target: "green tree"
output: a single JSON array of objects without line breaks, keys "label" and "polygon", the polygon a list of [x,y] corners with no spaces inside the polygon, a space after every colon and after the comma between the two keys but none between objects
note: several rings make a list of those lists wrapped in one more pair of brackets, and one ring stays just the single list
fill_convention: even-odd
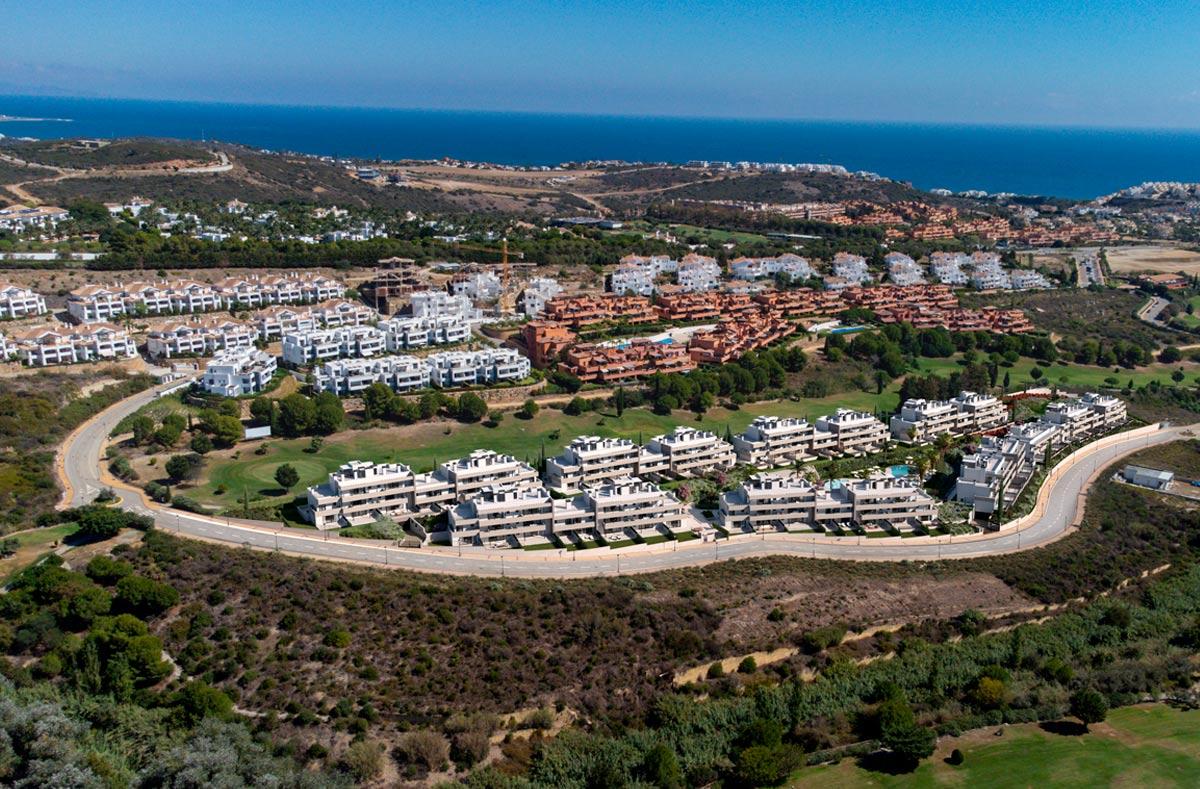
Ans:
[{"label": "green tree", "polygon": [[531,419],[536,416],[540,409],[539,405],[534,399],[530,398],[525,401],[517,413],[517,416],[523,419]]},{"label": "green tree", "polygon": [[363,404],[365,418],[369,420],[388,418],[392,416],[393,401],[397,398],[391,388],[381,382],[375,382],[365,389],[361,396]]},{"label": "green tree", "polygon": [[329,435],[340,430],[344,422],[345,416],[343,404],[341,400],[337,395],[330,392],[320,392],[314,400],[314,414],[311,428],[313,432],[323,435]]},{"label": "green tree", "polygon": [[163,468],[171,479],[178,481],[192,479],[197,475],[202,464],[202,460],[198,454],[188,454],[174,455],[168,459]]},{"label": "green tree", "polygon": [[316,408],[314,402],[300,393],[293,393],[280,400],[278,406],[279,410],[277,419],[280,432],[285,436],[294,437],[303,435],[311,429],[316,419]]},{"label": "green tree", "polygon": [[76,510],[73,516],[78,526],[78,534],[88,538],[100,540],[116,536],[122,528],[126,526],[126,518],[124,513],[117,509],[96,505],[89,505]]},{"label": "green tree", "polygon": [[647,781],[660,789],[684,789],[687,785],[675,753],[671,748],[664,744],[660,743],[651,748],[646,754],[643,760],[642,771]]},{"label": "green tree", "polygon": [[214,442],[224,447],[231,447],[243,437],[244,433],[240,420],[235,417],[223,415],[218,415],[212,421],[211,425]]},{"label": "green tree", "polygon": [[477,422],[481,420],[488,410],[486,402],[478,395],[472,392],[467,392],[462,395],[458,401],[457,415],[460,420],[468,422]]},{"label": "green tree", "polygon": [[274,476],[275,481],[285,490],[289,490],[299,482],[299,474],[292,465],[286,463],[277,467]]},{"label": "green tree", "polygon": [[1084,688],[1074,693],[1070,699],[1070,712],[1084,724],[1085,730],[1090,724],[1103,722],[1106,718],[1108,710],[1108,703],[1106,698],[1096,690],[1089,688]]},{"label": "green tree", "polygon": [[276,413],[276,408],[273,399],[263,396],[252,399],[250,406],[250,411],[252,419],[255,425],[260,426],[273,424]]},{"label": "green tree", "polygon": [[155,428],[154,422],[148,415],[140,414],[133,417],[130,424],[134,442],[140,445],[148,443],[153,435]]},{"label": "green tree", "polygon": [[911,708],[902,696],[896,695],[883,702],[879,708],[880,740],[883,747],[890,751],[903,763],[914,765],[932,754],[936,744],[936,735],[931,729],[919,725]]},{"label": "green tree", "polygon": [[117,582],[115,600],[119,608],[137,616],[155,615],[164,611],[177,603],[179,599],[178,592],[171,586],[140,575],[130,575]]},{"label": "green tree", "polygon": [[194,726],[206,717],[228,718],[232,712],[233,702],[226,694],[202,681],[191,681],[173,696],[172,703],[185,724],[190,727]]},{"label": "green tree", "polygon": [[206,454],[213,449],[213,443],[211,438],[205,433],[198,433],[191,438],[190,447],[193,452],[202,455]]}]

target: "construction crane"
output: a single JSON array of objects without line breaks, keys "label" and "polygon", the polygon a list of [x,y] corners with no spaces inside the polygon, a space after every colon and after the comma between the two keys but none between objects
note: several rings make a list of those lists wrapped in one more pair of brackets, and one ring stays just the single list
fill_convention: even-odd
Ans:
[{"label": "construction crane", "polygon": [[[512,284],[511,269],[507,236],[501,238],[500,254],[501,258],[501,272],[502,290],[499,300],[499,306],[502,311],[515,311],[516,294],[512,292]],[[456,248],[460,250],[469,250],[497,254],[495,249],[471,245],[456,244]],[[525,256],[523,252],[514,252],[517,258],[523,260]]]}]

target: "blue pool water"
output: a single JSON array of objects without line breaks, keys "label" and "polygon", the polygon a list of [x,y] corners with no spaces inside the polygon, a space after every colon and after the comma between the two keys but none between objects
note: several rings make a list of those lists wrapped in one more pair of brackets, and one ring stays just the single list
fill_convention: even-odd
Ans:
[{"label": "blue pool water", "polygon": [[897,478],[908,476],[910,472],[910,467],[906,465],[895,465],[890,467],[889,472],[892,477]]}]

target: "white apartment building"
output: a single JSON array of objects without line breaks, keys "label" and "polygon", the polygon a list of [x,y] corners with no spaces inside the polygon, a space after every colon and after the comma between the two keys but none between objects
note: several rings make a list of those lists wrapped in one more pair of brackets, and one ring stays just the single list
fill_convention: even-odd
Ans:
[{"label": "white apartment building", "polygon": [[424,360],[408,355],[390,355],[366,359],[340,359],[331,361],[313,368],[314,388],[320,391],[328,391],[343,397],[355,395],[376,382],[383,383],[396,392],[409,392],[429,386],[429,375]]},{"label": "white apartment building", "polygon": [[230,397],[236,397],[260,392],[269,384],[277,368],[276,357],[253,348],[240,348],[220,353],[211,360],[199,382],[200,388],[209,393]]},{"label": "white apartment building", "polygon": [[809,458],[814,442],[814,426],[805,419],[764,415],[755,418],[742,434],[732,438],[737,462],[760,467],[773,467]]},{"label": "white apartment building", "polygon": [[137,283],[115,288],[121,292],[126,302],[126,311],[137,314],[186,314],[219,310],[225,307],[223,296],[213,287],[202,283],[191,281]]},{"label": "white apartment building", "polygon": [[37,326],[13,335],[13,341],[18,354],[27,366],[47,366],[106,360],[133,358],[137,355],[135,343],[124,330],[112,324],[98,324],[79,328],[63,326]]},{"label": "white apartment building", "polygon": [[553,534],[554,515],[557,503],[544,486],[523,486],[499,484],[485,488],[473,497],[451,509],[448,514],[448,525],[451,546],[473,541],[486,546],[508,546],[512,540],[519,542],[538,538],[547,539]]},{"label": "white apartment building", "polygon": [[890,418],[891,436],[897,440],[912,443],[928,443],[941,434],[962,435],[994,429],[1007,422],[1008,413],[1002,401],[991,395],[963,391],[952,400],[932,401],[912,397],[903,403],[898,413]]},{"label": "white apartment building", "polygon": [[715,289],[720,286],[721,276],[721,268],[715,258],[692,253],[687,255],[679,262],[676,274],[678,284],[684,292],[701,292]]},{"label": "white apartment building", "polygon": [[439,290],[414,291],[410,296],[412,316],[418,318],[429,318],[456,317],[466,321],[477,321],[482,313],[474,308],[470,299],[462,295],[456,295]]},{"label": "white apartment building", "polygon": [[732,278],[742,280],[755,280],[784,274],[797,281],[806,280],[814,276],[814,271],[806,258],[790,253],[785,253],[775,257],[763,257],[757,258],[743,257],[733,260],[730,265]]},{"label": "white apartment building", "polygon": [[12,342],[0,331],[0,362],[4,362],[16,357],[18,353],[17,346]]},{"label": "white apartment building", "polygon": [[374,310],[362,304],[338,298],[312,305],[311,313],[320,324],[328,328],[374,324],[379,320],[379,314]]},{"label": "white apartment building", "polygon": [[306,271],[278,275],[229,277],[216,284],[216,289],[223,297],[225,306],[263,307],[274,304],[317,303],[343,297],[346,291],[345,284],[319,273]]},{"label": "white apartment building", "polygon": [[124,290],[118,287],[110,287],[95,285],[84,285],[70,292],[67,298],[68,313],[77,323],[88,323],[112,321],[126,314],[129,310],[129,304]]},{"label": "white apartment building", "polygon": [[385,335],[385,344],[389,352],[395,352],[439,344],[455,344],[465,342],[471,337],[470,324],[459,315],[444,315],[442,316],[396,317],[380,323],[380,327]]},{"label": "white apartment building", "polygon": [[834,257],[832,263],[832,275],[854,285],[861,285],[873,281],[866,259],[861,256],[844,252],[837,252]]},{"label": "white apartment building", "polygon": [[553,278],[537,277],[529,280],[519,297],[519,307],[526,316],[532,318],[539,317],[544,310],[546,302],[563,292],[561,285]]},{"label": "white apartment building", "polygon": [[[642,473],[641,462],[645,451],[631,440],[619,438],[603,438],[595,436],[579,436],[572,440],[559,456],[547,459],[545,472],[547,484],[550,488],[565,491],[576,491],[603,481],[623,477],[638,476]],[[656,464],[662,464],[662,458],[646,459]]]},{"label": "white apartment building", "polygon": [[889,435],[887,427],[872,414],[845,409],[837,409],[834,414],[818,418],[815,424],[815,435],[823,432],[831,434],[833,439],[832,445],[824,454],[833,454],[855,456],[880,451],[886,447]]},{"label": "white apartment building", "polygon": [[891,252],[883,259],[888,270],[888,279],[893,285],[902,286],[921,284],[925,283],[924,269],[909,256],[898,252]]},{"label": "white apartment building", "polygon": [[425,358],[431,385],[444,388],[522,380],[531,374],[531,361],[513,348],[494,347],[472,352],[464,351],[453,351],[432,354]]},{"label": "white apartment building", "polygon": [[307,516],[319,530],[374,522],[386,518],[403,518],[434,513],[457,502],[463,502],[490,487],[500,485],[521,487],[537,485],[537,473],[532,467],[510,456],[487,450],[477,450],[468,457],[443,463],[431,473],[415,475],[409,466],[400,463],[380,464],[351,460],[332,473],[326,482],[308,489]]},{"label": "white apartment building", "polygon": [[976,516],[993,515],[1002,502],[1005,511],[1014,504],[1034,474],[1038,465],[1044,463],[1048,454],[1061,447],[1102,434],[1125,422],[1127,417],[1125,403],[1118,398],[1096,393],[1088,393],[1079,398],[1050,404],[1040,420],[1012,426],[1003,438],[984,437],[978,452],[964,456],[954,497],[971,504]]},{"label": "white apartment building", "polygon": [[503,285],[499,277],[493,271],[481,271],[456,275],[449,283],[450,292],[455,295],[462,296],[474,301],[495,302],[503,292]]},{"label": "white apartment building", "polygon": [[305,366],[340,357],[359,358],[368,358],[384,354],[386,347],[385,332],[371,326],[346,326],[307,332],[288,333],[284,335],[282,343],[282,357],[284,362],[295,367]]},{"label": "white apartment building", "polygon": [[19,318],[41,315],[47,312],[47,308],[44,297],[30,289],[7,283],[0,283],[0,320]]},{"label": "white apartment building", "polygon": [[208,356],[221,351],[253,347],[258,337],[258,331],[250,324],[230,319],[213,319],[206,320],[192,320],[171,322],[153,329],[148,333],[146,348],[149,356],[153,358],[170,358],[192,356]]},{"label": "white apartment building", "polygon": [[654,437],[646,446],[646,452],[663,456],[666,460],[666,471],[676,476],[687,477],[702,475],[711,471],[733,467],[735,460],[733,447],[713,433],[686,426],[677,426],[673,432]]},{"label": "white apartment building", "polygon": [[1013,270],[1009,271],[1010,287],[1014,290],[1052,289],[1054,286],[1044,275],[1039,272],[1030,270]]},{"label": "white apartment building", "polygon": [[1001,265],[998,258],[977,258],[973,255],[970,282],[973,287],[980,290],[995,289],[1010,289],[1012,285],[1010,278]]},{"label": "white apartment building", "polygon": [[256,328],[261,339],[268,341],[281,338],[284,333],[314,331],[320,327],[321,321],[311,308],[299,308],[284,306],[273,306],[255,312],[250,318],[251,322]]},{"label": "white apartment building", "polygon": [[53,228],[56,224],[69,218],[69,212],[62,208],[51,206],[28,207],[24,206],[13,206],[0,209],[0,230],[7,230],[19,233],[34,230]]},{"label": "white apartment building", "polygon": [[791,473],[754,474],[734,490],[721,495],[717,521],[729,532],[826,530],[832,527],[858,526],[868,528],[908,529],[932,524],[936,516],[936,501],[913,481],[883,476],[860,479],[839,480],[817,486]]},{"label": "white apartment building", "polygon": [[655,291],[655,274],[651,268],[633,263],[622,263],[608,276],[608,290],[619,295],[630,295],[651,296]]},{"label": "white apartment building", "polygon": [[955,287],[963,287],[969,284],[969,278],[962,268],[964,262],[968,262],[970,258],[962,253],[933,252],[930,256],[930,273],[937,282]]},{"label": "white apartment building", "polygon": [[586,490],[569,504],[576,506],[558,508],[562,511],[555,523],[556,533],[560,530],[580,531],[579,511],[586,514],[587,530],[593,531],[609,542],[626,539],[631,531],[641,534],[655,532],[662,528],[675,533],[683,531],[683,504],[655,484],[630,477],[623,477]]}]

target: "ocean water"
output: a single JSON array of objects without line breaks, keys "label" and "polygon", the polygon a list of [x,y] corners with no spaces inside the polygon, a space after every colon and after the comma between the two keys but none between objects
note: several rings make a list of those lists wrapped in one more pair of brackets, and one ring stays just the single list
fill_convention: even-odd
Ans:
[{"label": "ocean water", "polygon": [[458,111],[248,105],[46,97],[0,96],[0,115],[67,119],[71,121],[0,122],[0,134],[41,138],[70,137],[156,136],[229,141],[270,149],[345,156],[394,158],[454,158],[512,164],[547,164],[592,159],[614,159],[681,162],[693,159],[832,163],[912,182],[920,188],[977,189],[1078,198],[1093,197],[1148,180],[1200,181],[1200,131],[1176,131],[839,122],[565,115]]}]

